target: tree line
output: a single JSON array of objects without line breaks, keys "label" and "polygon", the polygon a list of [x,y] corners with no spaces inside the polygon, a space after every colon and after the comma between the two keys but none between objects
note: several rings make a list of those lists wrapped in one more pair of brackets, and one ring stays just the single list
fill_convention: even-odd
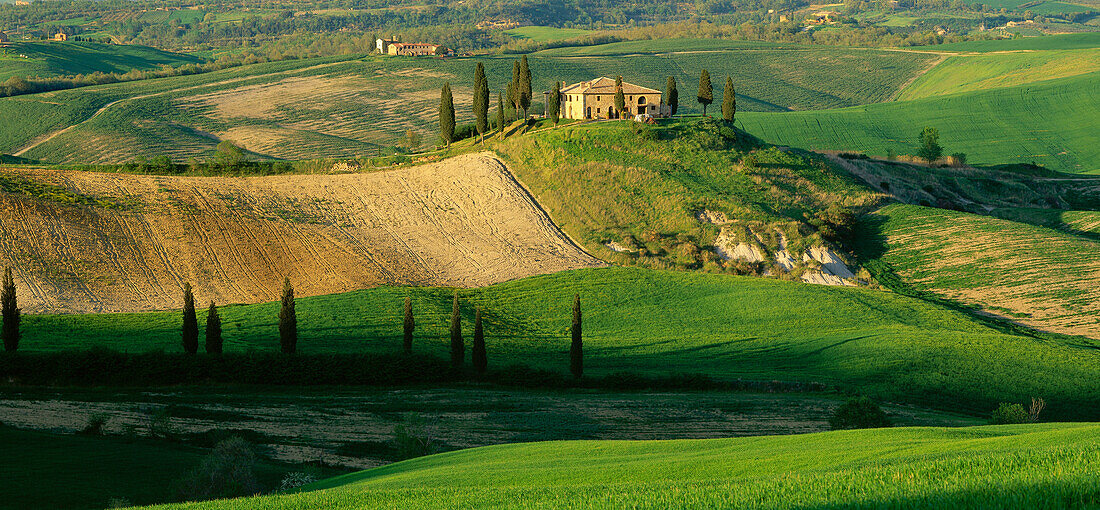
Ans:
[{"label": "tree line", "polygon": [[[0,334],[6,352],[18,351],[21,335],[21,311],[18,307],[12,268],[5,269],[0,286]],[[295,292],[289,278],[284,278],[278,322],[280,352],[292,356],[298,352],[298,320],[296,310]],[[181,341],[183,352],[194,356],[199,350],[200,331],[193,288],[189,282],[183,284],[183,302],[181,329]],[[452,368],[460,369],[465,365],[466,348],[462,326],[460,294],[456,289],[453,296],[453,304],[450,322],[450,359]],[[576,293],[573,300],[569,367],[574,377],[580,378],[583,374],[583,349],[580,296]],[[483,374],[488,371],[488,364],[482,308],[475,306],[475,314],[471,353],[471,364],[476,373]],[[218,355],[224,353],[224,344],[222,322],[216,303],[212,299],[207,309],[205,336],[205,352],[212,355]],[[412,355],[416,325],[411,297],[404,299],[402,347],[403,354]]]}]

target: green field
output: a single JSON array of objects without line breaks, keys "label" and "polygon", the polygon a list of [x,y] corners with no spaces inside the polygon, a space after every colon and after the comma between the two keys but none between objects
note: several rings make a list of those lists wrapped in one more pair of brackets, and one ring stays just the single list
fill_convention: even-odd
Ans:
[{"label": "green field", "polygon": [[[101,106],[123,99],[99,116],[28,152],[25,156],[48,162],[122,162],[139,155],[168,154],[180,161],[209,155],[217,140],[208,134],[237,141],[253,152],[272,158],[292,159],[372,155],[397,141],[409,128],[421,132],[427,146],[436,141],[438,90],[445,80],[453,84],[460,123],[473,121],[468,102],[475,59],[368,58],[354,61],[345,56],[345,63],[318,68],[339,58],[261,64],[200,75],[91,87],[0,100],[0,112],[10,111],[33,121],[0,126],[0,151],[10,153],[42,135],[92,116],[84,104]],[[554,81],[573,82],[609,75],[663,90],[668,74],[678,78],[683,114],[701,111],[692,98],[700,70],[705,66],[713,74],[720,102],[722,78],[729,73],[738,84],[738,107],[743,111],[782,111],[843,107],[887,100],[935,56],[925,54],[799,46],[684,40],[667,45],[649,40],[625,49],[651,52],[627,57],[615,54],[625,48],[607,44],[610,54],[593,56],[550,51],[531,54],[530,60],[535,83],[534,113],[542,113],[541,95]],[[485,62],[493,94],[503,89],[510,76],[514,56],[488,56],[477,59]],[[670,48],[689,53],[664,54]]]},{"label": "green field", "polygon": [[914,154],[921,127],[932,126],[939,130],[946,155],[957,151],[966,153],[970,164],[1035,163],[1060,172],[1100,172],[1100,105],[1093,98],[1093,91],[1100,87],[1100,72],[1040,82],[1032,84],[915,100],[824,111],[785,113],[745,113],[738,116],[740,127],[769,142],[803,148],[857,151],[884,157],[891,150],[898,154]]},{"label": "green field", "polygon": [[[112,499],[121,499],[133,504],[149,504],[173,500],[170,487],[172,483],[200,464],[208,450],[142,438],[99,437],[46,433],[22,430],[0,425],[0,456],[17,461],[4,470],[6,481],[0,488],[0,509],[56,508],[77,509],[100,509],[108,507]],[[262,462],[257,467],[257,476],[265,487],[276,487],[286,473],[293,469],[289,466]]]},{"label": "green field", "polygon": [[165,66],[177,66],[189,63],[202,63],[201,59],[193,56],[165,51],[144,46],[128,45],[114,45],[86,42],[14,42],[9,47],[0,49],[0,82],[12,76],[30,77],[35,76],[44,77],[67,76],[97,72],[110,73],[123,73],[133,70],[150,70]]},{"label": "green field", "polygon": [[[1037,394],[1051,401],[1051,415],[1093,415],[1100,400],[1100,385],[1094,376],[1100,368],[1100,356],[1093,347],[1005,334],[964,314],[888,292],[801,284],[757,278],[620,268],[559,272],[462,292],[468,328],[473,305],[484,307],[489,358],[493,366],[521,363],[564,372],[567,362],[569,309],[573,293],[579,293],[585,306],[586,373],[595,375],[626,371],[645,374],[703,373],[722,379],[814,381],[837,385],[883,398],[983,413],[1001,400],[1021,401]],[[447,354],[450,289],[381,287],[352,293],[299,299],[298,307],[301,352],[392,352],[400,349],[400,307],[405,296],[412,296],[418,320],[416,351],[442,356]],[[22,350],[50,351],[104,347],[128,351],[179,350],[178,312],[51,316],[26,316]],[[227,351],[276,350],[278,302],[223,308]]]},{"label": "green field", "polygon": [[549,42],[556,41],[578,37],[592,33],[592,31],[583,29],[574,29],[560,28],[545,26],[527,26],[506,30],[505,33],[510,35],[517,39],[528,40],[535,42]]},{"label": "green field", "polygon": [[1100,48],[1079,50],[1057,50],[1003,54],[983,54],[951,57],[918,78],[901,92],[896,99],[904,100],[1012,86],[1041,81],[1080,75],[1100,71]]},{"label": "green field", "polygon": [[936,46],[937,50],[947,51],[974,52],[1015,51],[1026,50],[1062,50],[1077,49],[1100,48],[1100,32],[1088,32],[1074,34],[1056,35],[1036,37],[1026,37],[1019,39],[1009,39],[974,41],[944,44]]},{"label": "green field", "polygon": [[1097,424],[1047,424],[950,429],[910,428],[838,432],[791,436],[706,440],[652,441],[581,441],[502,445],[425,457],[318,482],[296,494],[163,507],[196,509],[409,508],[777,508],[876,508],[907,509],[942,508],[1093,508],[1100,504],[1100,430]]}]

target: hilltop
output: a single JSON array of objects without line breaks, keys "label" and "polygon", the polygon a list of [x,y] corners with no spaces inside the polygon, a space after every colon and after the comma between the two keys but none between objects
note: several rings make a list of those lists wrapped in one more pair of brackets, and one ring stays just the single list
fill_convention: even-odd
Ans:
[{"label": "hilltop", "polygon": [[0,50],[0,82],[13,76],[26,77],[55,77],[97,73],[125,73],[132,70],[151,70],[166,66],[176,67],[181,65],[203,63],[203,59],[191,55],[176,53],[139,45],[117,45],[88,42],[29,41],[25,42],[14,42]]}]

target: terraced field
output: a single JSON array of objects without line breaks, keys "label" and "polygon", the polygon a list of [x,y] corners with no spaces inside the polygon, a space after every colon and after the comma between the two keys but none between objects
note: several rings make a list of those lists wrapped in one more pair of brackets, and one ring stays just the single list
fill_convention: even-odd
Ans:
[{"label": "terraced field", "polygon": [[747,131],[769,142],[803,148],[862,152],[884,157],[891,151],[898,154],[914,154],[920,129],[926,125],[938,128],[945,153],[964,152],[971,164],[1036,163],[1054,170],[1069,172],[1098,172],[1100,168],[1100,105],[1094,100],[1092,91],[1100,87],[1100,71],[1088,74],[1009,87],[907,101],[878,104],[833,110],[785,113],[746,113],[738,115],[740,125]]},{"label": "terraced field", "polygon": [[[201,75],[98,87],[0,100],[0,113],[10,111],[35,120],[28,125],[0,125],[0,150],[48,162],[81,163],[119,162],[166,153],[179,161],[208,157],[219,138],[236,140],[259,157],[292,159],[370,155],[394,144],[409,128],[422,133],[425,147],[436,143],[438,90],[445,81],[453,83],[459,122],[473,121],[469,102],[475,59],[445,59],[369,58],[337,62],[338,58],[265,64]],[[741,111],[783,111],[841,107],[888,100],[905,83],[939,57],[929,54],[727,42],[686,40],[670,46],[652,41],[625,46],[607,45],[571,52],[553,50],[530,55],[536,93],[534,112],[541,112],[541,93],[556,81],[575,82],[603,75],[619,75],[638,84],[663,89],[667,75],[676,76],[682,93],[681,112],[694,113],[700,108],[691,98],[700,70],[706,66],[718,82],[728,73],[737,81]],[[503,90],[510,77],[514,56],[483,57],[493,93]],[[72,124],[73,128],[46,141],[44,137]],[[99,115],[92,114],[110,103]]]},{"label": "terraced field", "polygon": [[15,266],[21,306],[29,312],[131,311],[180,307],[182,283],[192,282],[200,299],[229,303],[267,301],[277,297],[284,276],[294,280],[301,295],[328,294],[383,284],[475,286],[564,269],[601,265],[564,237],[494,156],[470,155],[431,165],[375,173],[241,178],[188,178],[29,170],[0,172],[0,266]]},{"label": "terraced field", "polygon": [[[1036,218],[1053,215],[1063,218],[1060,222],[1085,232],[1086,236],[989,217],[909,205],[893,205],[877,211],[867,220],[878,228],[883,250],[880,257],[913,285],[951,299],[977,305],[986,312],[1005,317],[1045,330],[1100,337],[1100,290],[1094,284],[1100,277],[1100,243],[1094,234],[1088,236],[1100,223],[1095,212],[1034,211],[1027,215]],[[1000,216],[1013,217],[1012,211],[1000,211]]]},{"label": "terraced field", "polygon": [[318,482],[295,494],[155,507],[166,509],[233,510],[237,509],[370,508],[393,505],[402,508],[437,508],[442,505],[465,508],[669,508],[673,507],[786,509],[793,508],[1035,508],[1092,507],[1099,503],[1100,426],[1093,424],[1045,424],[954,429],[910,428],[835,432],[793,436],[704,440],[615,442],[611,441],[550,442],[495,446],[426,457]]}]

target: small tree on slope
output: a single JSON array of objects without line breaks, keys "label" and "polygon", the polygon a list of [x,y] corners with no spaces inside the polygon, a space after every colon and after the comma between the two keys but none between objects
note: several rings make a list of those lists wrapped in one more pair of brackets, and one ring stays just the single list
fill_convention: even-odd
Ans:
[{"label": "small tree on slope", "polygon": [[286,354],[292,354],[296,353],[296,346],[298,337],[297,333],[296,306],[293,288],[288,277],[284,281],[281,308],[279,316],[279,322],[280,344],[282,352]]},{"label": "small tree on slope", "polygon": [[196,354],[198,350],[198,326],[194,298],[190,283],[184,283],[184,302],[182,332],[182,341],[184,352],[188,354]]},{"label": "small tree on slope", "polygon": [[931,164],[937,160],[942,156],[943,148],[938,144],[939,136],[938,129],[931,127],[925,127],[920,134],[920,144],[917,155],[920,158]]},{"label": "small tree on slope", "polygon": [[439,115],[440,133],[443,140],[448,147],[452,143],[455,133],[455,113],[452,94],[449,82],[442,87],[441,92]]},{"label": "small tree on slope", "polygon": [[205,349],[208,354],[221,354],[223,351],[222,326],[219,312],[214,301],[211,301],[208,310],[206,325],[206,336]]},{"label": "small tree on slope", "polygon": [[731,123],[734,122],[736,110],[736,102],[734,86],[731,78],[727,77],[724,91],[722,109],[724,121]]},{"label": "small tree on slope", "polygon": [[8,266],[5,270],[0,288],[0,318],[2,318],[2,325],[0,325],[0,334],[6,351],[11,352],[17,351],[21,335],[20,331],[21,313],[17,303],[17,298],[12,269]]},{"label": "small tree on slope", "polygon": [[710,78],[709,72],[705,69],[703,69],[700,76],[699,87],[697,94],[697,101],[703,108],[703,114],[706,115],[706,107],[713,102],[713,89]]},{"label": "small tree on slope", "polygon": [[676,81],[673,76],[668,76],[666,85],[666,89],[664,98],[665,104],[669,107],[670,115],[674,115],[677,113],[678,105],[678,93]]}]

